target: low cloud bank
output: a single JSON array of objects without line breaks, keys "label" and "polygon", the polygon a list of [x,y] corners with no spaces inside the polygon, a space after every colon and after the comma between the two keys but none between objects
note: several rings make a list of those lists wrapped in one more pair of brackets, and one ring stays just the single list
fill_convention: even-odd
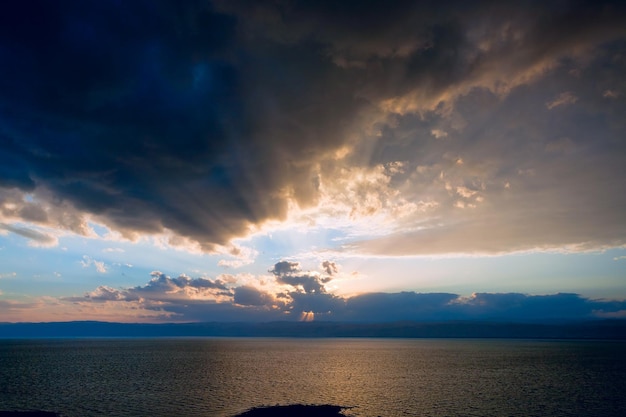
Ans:
[{"label": "low cloud bank", "polygon": [[[86,307],[96,304],[106,304],[113,311],[122,304],[131,305],[139,312],[150,311],[144,316],[153,321],[185,321],[210,322],[307,320],[349,322],[441,321],[460,320],[474,320],[530,322],[626,317],[626,300],[591,299],[572,293],[537,295],[517,293],[477,293],[467,296],[451,293],[421,293],[410,291],[391,293],[366,293],[344,298],[328,291],[325,286],[333,277],[314,271],[302,271],[299,263],[282,261],[269,270],[274,281],[261,288],[249,283],[240,284],[233,280],[228,283],[222,279],[192,278],[185,275],[173,278],[157,271],[152,273],[153,278],[145,285],[126,289],[117,289],[101,286],[81,297],[69,297],[62,300]],[[324,263],[320,266],[324,271],[328,265]]]}]

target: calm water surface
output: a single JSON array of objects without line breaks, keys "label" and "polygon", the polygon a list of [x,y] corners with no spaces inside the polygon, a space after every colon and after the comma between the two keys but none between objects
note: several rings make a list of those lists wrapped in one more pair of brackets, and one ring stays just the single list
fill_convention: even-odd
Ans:
[{"label": "calm water surface", "polygon": [[356,407],[345,413],[357,416],[626,416],[626,344],[617,342],[530,341],[494,340],[297,339],[98,339],[92,340],[0,340],[0,410],[35,409],[55,411],[65,416],[232,416],[254,406],[282,404],[333,404]]}]

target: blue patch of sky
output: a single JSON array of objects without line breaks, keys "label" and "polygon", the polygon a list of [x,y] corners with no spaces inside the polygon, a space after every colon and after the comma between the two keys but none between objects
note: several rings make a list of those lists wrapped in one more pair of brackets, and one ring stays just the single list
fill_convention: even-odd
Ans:
[{"label": "blue patch of sky", "polygon": [[[305,263],[311,253],[318,252],[319,257],[323,257],[324,250],[332,249],[339,246],[336,240],[345,237],[345,232],[336,229],[316,228],[306,229],[295,229],[279,230],[266,234],[254,236],[250,241],[250,245],[258,250],[259,254],[256,263],[260,264],[267,269],[274,265],[277,261],[288,259]],[[311,264],[304,267],[313,268],[316,266]]]},{"label": "blue patch of sky", "polygon": [[[282,259],[302,262],[303,270],[318,269],[326,248],[337,247],[337,240],[345,236],[344,232],[332,229],[315,228],[296,230],[279,230],[239,242],[245,246],[255,248],[259,253],[254,263],[238,268],[224,268],[217,265],[220,259],[234,259],[227,256],[191,253],[171,248],[159,248],[149,241],[115,241],[98,238],[93,239],[70,235],[60,237],[58,246],[50,248],[29,247],[27,239],[13,234],[0,235],[0,290],[5,298],[10,294],[51,295],[79,295],[102,285],[118,288],[145,285],[150,279],[150,272],[157,270],[173,277],[183,273],[193,277],[204,276],[214,278],[223,273],[250,273],[256,275],[266,275],[273,264]],[[528,253],[486,257],[390,257],[342,256],[336,252],[328,258],[339,263],[345,279],[338,284],[340,293],[415,291],[420,292],[449,292],[466,295],[476,292],[516,292],[536,294],[571,292],[594,298],[626,298],[623,281],[626,274],[626,248],[588,253]],[[103,262],[107,269],[106,273],[98,272],[93,261]],[[106,228],[91,225],[100,237],[107,233]]]},{"label": "blue patch of sky", "polygon": [[[619,257],[626,254],[625,249],[614,249],[603,252],[561,254],[563,253],[530,253],[483,257],[436,257],[358,258],[346,259],[342,263],[346,272],[355,271],[359,273],[353,281],[343,284],[348,288],[353,288],[359,292],[380,291],[391,292],[400,291],[435,292],[449,292],[466,295],[476,292],[518,292],[532,294],[548,294],[560,292],[571,292],[594,298],[626,298],[626,292],[623,287],[626,274],[626,259],[620,262]],[[367,279],[358,279],[359,275],[367,276]]]},{"label": "blue patch of sky", "polygon": [[[0,282],[0,291],[34,295],[67,295],[71,287],[71,294],[79,295],[100,285],[107,285],[113,287],[129,287],[143,285],[150,280],[150,271],[159,270],[173,277],[183,273],[196,277],[205,275],[214,276],[224,271],[216,265],[220,257],[198,254],[194,254],[172,249],[161,249],[147,242],[116,241],[86,238],[78,236],[66,236],[59,238],[59,246],[48,248],[29,247],[25,239],[12,234],[0,236],[0,256],[3,260],[0,266],[0,274],[18,273],[12,280],[9,290],[6,279]],[[104,273],[97,270],[95,262],[102,262],[106,269]]]},{"label": "blue patch of sky", "polygon": [[95,223],[89,222],[88,225],[99,237],[103,237],[109,233],[110,233],[110,229],[105,226]]}]

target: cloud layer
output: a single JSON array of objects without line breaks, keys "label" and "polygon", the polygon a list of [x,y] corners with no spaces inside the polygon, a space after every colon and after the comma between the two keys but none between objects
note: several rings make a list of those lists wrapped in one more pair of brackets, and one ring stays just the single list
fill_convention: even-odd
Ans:
[{"label": "cloud layer", "polygon": [[528,322],[563,320],[579,320],[626,317],[626,300],[612,300],[592,299],[569,293],[534,295],[518,293],[477,293],[467,296],[450,293],[418,293],[413,291],[389,293],[367,293],[349,296],[339,296],[326,287],[333,277],[324,274],[325,262],[320,265],[320,271],[302,271],[298,262],[280,261],[271,269],[272,275],[247,280],[241,277],[225,276],[215,278],[192,278],[184,274],[174,278],[157,271],[153,271],[151,280],[145,285],[127,288],[116,288],[101,286],[81,296],[53,298],[45,297],[29,301],[1,301],[0,310],[5,321],[57,321],[81,319],[93,319],[106,321],[155,322],[171,321],[184,322],[230,322],[237,321],[254,322],[312,320],[323,321],[368,322],[473,320]]},{"label": "cloud layer", "polygon": [[[342,250],[388,255],[455,253],[496,253],[537,249],[585,250],[626,245],[626,193],[622,192],[626,169],[626,151],[624,147],[626,11],[623,2],[586,1],[502,3],[492,2],[366,2],[358,5],[342,2],[196,2],[140,1],[123,4],[37,1],[7,3],[0,21],[0,115],[0,227],[45,247],[57,241],[34,227],[48,227],[84,235],[92,234],[88,221],[102,223],[127,238],[166,233],[172,244],[192,243],[205,251],[214,251],[270,220],[284,221],[299,211],[341,219],[346,224],[376,223]],[[325,292],[321,277],[275,271],[278,280],[295,288],[288,297],[314,309],[324,297],[328,309],[338,302]],[[244,288],[233,294],[244,305],[258,305],[266,296]]]}]

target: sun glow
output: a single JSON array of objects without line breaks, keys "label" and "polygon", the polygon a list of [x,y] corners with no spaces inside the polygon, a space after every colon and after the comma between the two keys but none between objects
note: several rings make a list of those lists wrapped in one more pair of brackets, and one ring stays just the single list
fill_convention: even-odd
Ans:
[{"label": "sun glow", "polygon": [[299,321],[304,322],[310,322],[314,321],[315,315],[313,311],[309,311],[307,312],[303,311],[300,315]]}]

